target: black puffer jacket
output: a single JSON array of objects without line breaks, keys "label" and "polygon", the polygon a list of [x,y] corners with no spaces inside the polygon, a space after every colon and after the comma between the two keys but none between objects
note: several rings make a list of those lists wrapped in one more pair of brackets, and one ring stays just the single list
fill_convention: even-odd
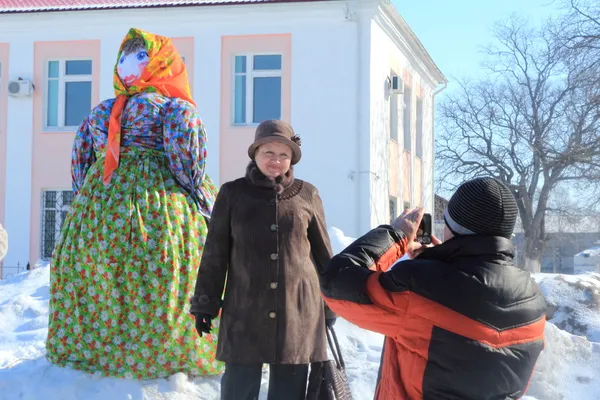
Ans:
[{"label": "black puffer jacket", "polygon": [[465,236],[452,239],[425,252],[417,259],[400,263],[389,269],[406,251],[405,235],[389,226],[381,226],[366,234],[332,259],[322,278],[322,289],[329,307],[340,316],[362,327],[386,335],[376,399],[381,400],[403,399],[408,400],[502,400],[517,399],[523,396],[537,359],[543,348],[546,302],[537,284],[526,271],[516,268],[512,263],[514,250],[511,241],[505,238],[488,236]]}]

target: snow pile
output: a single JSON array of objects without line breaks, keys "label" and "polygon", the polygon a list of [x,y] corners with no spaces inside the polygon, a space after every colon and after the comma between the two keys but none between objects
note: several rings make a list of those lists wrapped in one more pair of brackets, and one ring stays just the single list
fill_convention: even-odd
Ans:
[{"label": "snow pile", "polygon": [[[47,333],[49,286],[49,266],[44,266],[0,282],[0,400],[107,400],[133,399],[172,400],[215,400],[219,398],[220,377],[191,378],[184,374],[177,374],[167,379],[142,381],[108,378],[53,366],[45,358],[45,341]],[[597,372],[600,361],[600,336],[600,313],[597,308],[600,288],[600,274],[573,276],[539,274],[535,276],[552,306],[551,322],[546,327],[546,348],[540,358],[533,376],[528,394],[523,400],[600,400],[600,376]],[[336,326],[355,400],[369,400],[373,398],[383,340],[381,335],[365,331],[340,320]],[[342,251],[353,239],[333,227],[330,231],[334,252]],[[265,399],[269,373],[264,371],[260,400]]]},{"label": "snow pile", "polygon": [[596,371],[600,363],[600,344],[590,342],[584,337],[572,335],[558,328],[553,323],[548,323],[545,330],[546,347],[538,360],[529,388],[528,395],[540,400],[592,400],[600,398],[600,377]]},{"label": "snow pile", "polygon": [[587,273],[580,275],[537,274],[535,278],[542,290],[549,306],[548,319],[558,327],[572,334],[586,337],[592,342],[600,342],[600,273]]}]

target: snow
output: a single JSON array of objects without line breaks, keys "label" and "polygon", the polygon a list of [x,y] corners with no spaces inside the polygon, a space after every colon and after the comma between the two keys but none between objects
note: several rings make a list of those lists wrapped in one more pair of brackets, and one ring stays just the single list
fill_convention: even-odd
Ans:
[{"label": "snow", "polygon": [[600,256],[600,246],[599,246],[588,249],[576,254],[574,257],[584,256],[591,257],[596,257]]},{"label": "snow", "polygon": [[600,342],[600,273],[589,273],[578,275],[538,274],[534,277],[540,286],[550,308],[548,317],[550,321],[562,329],[572,334],[583,336],[594,342]]},{"label": "snow", "polygon": [[[45,357],[45,341],[47,333],[49,289],[49,266],[45,265],[0,282],[0,400],[73,400],[77,399],[96,400],[144,399],[161,400],[218,400],[220,377],[191,378],[184,374],[177,374],[167,379],[143,381],[109,378],[62,368],[49,363]],[[523,400],[595,400],[600,398],[600,375],[596,372],[600,363],[600,274],[588,274],[573,276],[550,274],[535,274],[553,312],[546,328],[546,347],[537,363],[528,394]],[[381,335],[362,330],[340,319],[336,326],[355,400],[368,400],[373,398],[383,340]],[[353,239],[345,236],[339,229],[331,228],[330,235],[335,253],[343,250]],[[269,373],[265,368],[260,399],[265,399]]]}]

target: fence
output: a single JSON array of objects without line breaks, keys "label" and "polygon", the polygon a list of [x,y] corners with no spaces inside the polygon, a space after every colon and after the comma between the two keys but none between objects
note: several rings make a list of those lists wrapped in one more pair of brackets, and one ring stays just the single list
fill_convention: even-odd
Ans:
[{"label": "fence", "polygon": [[19,262],[16,266],[4,265],[0,264],[0,280],[9,278],[10,277],[31,269],[30,263],[25,264],[27,265],[21,265]]}]

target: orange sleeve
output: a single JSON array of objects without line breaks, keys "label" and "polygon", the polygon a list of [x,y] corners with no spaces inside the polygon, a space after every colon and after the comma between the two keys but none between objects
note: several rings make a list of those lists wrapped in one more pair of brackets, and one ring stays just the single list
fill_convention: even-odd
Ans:
[{"label": "orange sleeve", "polygon": [[366,290],[373,303],[369,304],[362,304],[349,301],[332,299],[324,296],[325,301],[334,312],[348,321],[362,328],[382,334],[386,336],[393,337],[397,336],[399,330],[408,305],[410,292],[389,292],[383,288],[379,281],[380,272],[369,275],[366,284]]},{"label": "orange sleeve", "polygon": [[407,238],[403,237],[399,242],[394,242],[392,246],[376,261],[374,270],[377,271],[385,272],[392,266],[401,258],[406,254],[407,248]]}]

